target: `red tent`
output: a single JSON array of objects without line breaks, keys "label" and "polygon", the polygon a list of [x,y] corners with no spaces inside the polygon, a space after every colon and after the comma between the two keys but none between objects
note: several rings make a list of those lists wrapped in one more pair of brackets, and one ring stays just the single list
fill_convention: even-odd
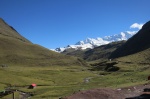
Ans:
[{"label": "red tent", "polygon": [[31,84],[28,88],[28,89],[32,89],[36,87],[37,85],[33,83],[34,84]]},{"label": "red tent", "polygon": [[32,83],[34,84],[30,84],[34,87],[36,87],[36,84]]}]

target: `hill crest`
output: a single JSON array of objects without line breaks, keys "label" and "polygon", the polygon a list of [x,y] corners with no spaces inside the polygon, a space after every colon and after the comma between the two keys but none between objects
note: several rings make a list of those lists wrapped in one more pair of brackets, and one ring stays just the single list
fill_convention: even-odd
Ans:
[{"label": "hill crest", "polygon": [[15,39],[17,39],[24,42],[31,43],[31,42],[19,34],[13,27],[9,25],[1,18],[0,19],[0,36],[4,36],[11,37]]}]

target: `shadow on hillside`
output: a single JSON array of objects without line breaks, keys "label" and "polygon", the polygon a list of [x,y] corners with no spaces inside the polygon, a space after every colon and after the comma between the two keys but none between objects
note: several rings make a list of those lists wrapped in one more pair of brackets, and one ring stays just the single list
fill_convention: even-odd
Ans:
[{"label": "shadow on hillside", "polygon": [[99,71],[100,70],[110,72],[118,71],[120,68],[114,65],[118,64],[118,62],[113,61],[115,62],[109,62],[105,61],[103,62],[91,64],[92,68],[89,70],[94,71]]}]

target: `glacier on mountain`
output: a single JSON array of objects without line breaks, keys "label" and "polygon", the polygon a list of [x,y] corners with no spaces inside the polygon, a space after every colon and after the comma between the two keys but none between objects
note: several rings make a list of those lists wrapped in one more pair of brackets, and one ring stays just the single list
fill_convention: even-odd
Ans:
[{"label": "glacier on mountain", "polygon": [[102,38],[99,37],[95,38],[88,38],[84,40],[80,41],[73,45],[69,45],[65,47],[61,48],[57,48],[53,51],[59,52],[63,52],[64,50],[72,48],[76,50],[80,49],[84,50],[88,48],[93,49],[95,47],[107,44],[112,42],[124,40],[127,40],[139,31],[125,31],[127,32],[122,32],[119,34],[112,35],[110,36],[106,36]]}]

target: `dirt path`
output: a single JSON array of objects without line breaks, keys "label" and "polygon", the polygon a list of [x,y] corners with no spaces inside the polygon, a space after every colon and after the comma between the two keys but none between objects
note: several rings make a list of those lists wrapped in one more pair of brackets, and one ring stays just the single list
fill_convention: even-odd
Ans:
[{"label": "dirt path", "polygon": [[[146,94],[142,91],[146,88],[150,88],[150,84],[144,84],[146,85],[141,85],[128,87],[115,89],[104,88],[96,89],[89,90],[85,91],[81,91],[77,93],[73,94],[70,96],[63,98],[59,98],[62,99],[150,99],[150,98],[130,98],[132,97],[141,96],[139,95]],[[150,97],[150,95],[147,96]]]}]

